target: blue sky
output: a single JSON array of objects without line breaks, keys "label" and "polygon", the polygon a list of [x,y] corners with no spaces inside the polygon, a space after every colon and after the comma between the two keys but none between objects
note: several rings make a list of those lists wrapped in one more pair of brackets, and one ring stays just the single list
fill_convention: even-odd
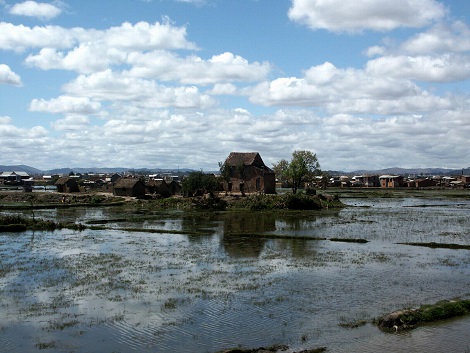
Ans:
[{"label": "blue sky", "polygon": [[258,151],[268,166],[282,159],[289,159],[294,150],[309,150],[317,154],[322,169],[345,171],[394,167],[436,167],[461,168],[470,166],[469,140],[470,136],[470,3],[463,0],[358,0],[350,3],[340,0],[195,0],[35,1],[0,0],[0,164],[26,164],[45,170],[60,167],[190,168],[212,170],[233,151]]}]

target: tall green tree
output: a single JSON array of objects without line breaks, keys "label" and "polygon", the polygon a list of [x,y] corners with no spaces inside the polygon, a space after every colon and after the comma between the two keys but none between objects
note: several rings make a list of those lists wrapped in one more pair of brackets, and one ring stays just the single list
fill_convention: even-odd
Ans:
[{"label": "tall green tree", "polygon": [[320,166],[316,154],[306,150],[297,150],[292,153],[292,158],[290,162],[286,160],[281,160],[272,166],[276,174],[279,173],[278,177],[284,178],[290,182],[292,186],[293,193],[296,194],[298,189],[303,183],[307,183],[313,181],[315,177],[321,173]]}]

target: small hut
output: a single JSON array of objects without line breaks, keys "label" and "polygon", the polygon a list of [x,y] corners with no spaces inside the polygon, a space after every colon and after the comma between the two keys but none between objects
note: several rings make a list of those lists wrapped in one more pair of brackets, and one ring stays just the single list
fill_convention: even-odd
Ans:
[{"label": "small hut", "polygon": [[141,197],[145,196],[146,187],[144,183],[139,179],[121,178],[114,185],[113,190],[113,194],[116,196]]},{"label": "small hut", "polygon": [[78,183],[76,179],[69,176],[63,176],[65,177],[60,177],[55,183],[56,188],[57,186],[57,191],[63,193],[69,193],[78,192],[80,191]]}]

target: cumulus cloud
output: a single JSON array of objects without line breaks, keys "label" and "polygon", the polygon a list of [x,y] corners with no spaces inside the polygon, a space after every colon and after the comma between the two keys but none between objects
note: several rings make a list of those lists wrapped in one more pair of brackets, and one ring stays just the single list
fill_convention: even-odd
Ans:
[{"label": "cumulus cloud", "polygon": [[197,87],[193,86],[184,86],[174,87],[159,85],[155,81],[136,78],[127,76],[121,73],[117,73],[109,70],[89,75],[81,75],[64,86],[64,91],[73,96],[86,97],[98,101],[128,101],[144,107],[163,108],[169,107],[182,108],[209,108],[215,104],[214,100],[209,96],[201,93]]},{"label": "cumulus cloud", "polygon": [[225,82],[242,81],[249,82],[262,80],[267,76],[271,68],[269,63],[250,63],[245,59],[240,56],[228,52],[218,55],[212,56],[208,61],[196,56],[190,56],[185,58],[181,58],[174,53],[158,51],[147,53],[132,53],[129,55],[128,64],[132,65],[129,75],[137,77],[154,77],[164,81],[178,81],[184,84],[202,84],[202,85]]},{"label": "cumulus cloud", "polygon": [[4,116],[0,118],[0,135],[2,138],[2,144],[5,144],[2,148],[2,156],[8,156],[10,163],[16,163],[21,164],[25,162],[23,159],[25,154],[17,152],[25,149],[28,153],[28,159],[33,160],[36,156],[38,157],[46,150],[43,148],[47,147],[49,140],[48,132],[43,126],[35,126],[31,128],[20,128],[14,125],[14,119]]},{"label": "cumulus cloud", "polygon": [[9,66],[4,64],[0,64],[0,84],[6,84],[16,86],[21,86],[22,84],[20,76],[12,71]]},{"label": "cumulus cloud", "polygon": [[307,26],[314,30],[319,29],[323,29],[335,32],[360,32],[364,30],[387,31],[402,27],[421,27],[429,24],[443,17],[446,11],[443,5],[435,0],[396,0],[392,1],[370,0],[357,0],[353,1],[333,0],[292,0],[292,5],[289,10],[288,15],[291,20]]},{"label": "cumulus cloud", "polygon": [[52,123],[52,128],[57,131],[82,131],[90,127],[89,117],[84,116],[68,116],[58,120]]},{"label": "cumulus cloud", "polygon": [[237,90],[236,86],[230,83],[216,83],[210,92],[211,94],[216,95],[232,95],[236,94]]},{"label": "cumulus cloud", "polygon": [[385,56],[368,62],[366,68],[367,72],[375,76],[383,76],[407,79],[430,82],[450,82],[464,80],[470,78],[470,57],[462,55],[445,54],[438,56],[417,56],[415,57],[403,55],[397,56]]},{"label": "cumulus cloud", "polygon": [[458,53],[470,51],[470,29],[467,24],[457,21],[450,24],[446,23],[440,23],[434,26],[430,29],[424,32],[419,33],[404,42],[399,48],[400,51],[410,54],[435,54],[449,52]]},{"label": "cumulus cloud", "polygon": [[79,97],[61,96],[56,99],[47,100],[41,99],[33,99],[30,105],[30,111],[39,112],[43,112],[67,114],[84,114],[88,115],[93,114],[97,114],[100,110],[101,106],[100,102],[92,101],[87,97]]},{"label": "cumulus cloud", "polygon": [[52,48],[42,48],[38,54],[30,54],[25,60],[26,64],[33,67],[37,67],[43,70],[59,69],[73,71],[86,74],[105,70],[113,66],[125,63],[127,57],[127,53],[119,49],[93,44],[87,43],[81,45],[66,53]]},{"label": "cumulus cloud", "polygon": [[100,43],[84,43],[68,52],[59,51],[52,48],[44,48],[37,54],[30,54],[25,61],[28,65],[40,68],[44,70],[59,69],[74,71],[86,74],[105,70],[111,67],[121,65],[127,65],[131,67],[128,71],[129,76],[144,78],[154,78],[164,81],[178,81],[184,84],[199,84],[204,85],[222,82],[242,81],[247,82],[258,81],[264,79],[270,71],[271,67],[269,63],[249,63],[246,59],[228,52],[214,56],[207,60],[193,55],[183,58],[175,53],[165,50],[160,50],[147,52],[129,51]]},{"label": "cumulus cloud", "polygon": [[395,78],[390,76],[376,75],[366,71],[352,68],[344,69],[337,68],[332,64],[327,62],[321,65],[314,66],[307,70],[302,78],[292,77],[282,77],[269,82],[260,83],[256,87],[245,90],[252,102],[268,106],[293,106],[316,107],[324,108],[331,112],[339,112],[381,114],[395,114],[433,110],[437,107],[442,108],[450,107],[453,103],[447,99],[433,96],[408,79]]},{"label": "cumulus cloud", "polygon": [[33,1],[27,1],[16,4],[11,7],[9,12],[14,15],[26,16],[30,17],[34,17],[45,20],[49,20],[53,18],[58,16],[62,12],[60,8],[51,4],[45,3],[40,3]]},{"label": "cumulus cloud", "polygon": [[100,43],[101,46],[129,51],[165,49],[197,49],[196,45],[186,39],[186,27],[176,27],[166,20],[161,23],[157,22],[153,24],[145,22],[140,22],[133,24],[126,22],[118,26],[109,28],[105,30],[87,29],[79,27],[69,29],[59,26],[40,26],[30,27],[22,25],[15,25],[10,23],[0,22],[0,49],[16,51],[22,51],[33,48],[63,49],[89,43]]}]

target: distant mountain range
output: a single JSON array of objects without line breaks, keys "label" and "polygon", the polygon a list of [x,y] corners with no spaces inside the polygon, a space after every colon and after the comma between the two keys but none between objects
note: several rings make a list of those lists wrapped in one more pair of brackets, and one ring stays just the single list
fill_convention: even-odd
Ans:
[{"label": "distant mountain range", "polygon": [[[148,174],[159,173],[170,173],[174,174],[181,173],[185,174],[195,170],[189,169],[163,169],[157,168],[153,169],[143,168],[107,168],[103,167],[85,168],[64,168],[48,170],[40,170],[30,166],[24,165],[0,165],[0,172],[24,171],[30,175],[38,175],[51,174],[66,175],[71,173],[69,172],[80,173],[101,173],[105,174],[116,173],[124,173],[126,172]],[[470,167],[462,169],[428,168],[403,168],[395,167],[393,168],[389,168],[377,170],[358,170],[350,172],[338,171],[327,171],[332,175],[351,175],[372,174],[383,175],[387,174],[404,175],[461,175],[462,173],[465,175],[470,175]],[[218,171],[209,171],[215,173]]]},{"label": "distant mountain range", "polygon": [[83,168],[79,167],[75,168],[62,168],[47,170],[40,170],[30,166],[24,165],[0,165],[0,172],[5,172],[22,171],[27,173],[30,175],[42,175],[46,174],[54,175],[52,174],[65,175],[72,173],[93,173],[102,174],[123,173],[127,172],[147,174],[160,173],[187,173],[193,170],[189,169],[163,169],[155,168],[157,169],[139,168],[109,168],[103,167]]},{"label": "distant mountain range", "polygon": [[466,175],[470,174],[470,168],[458,169],[434,168],[403,168],[396,167],[392,168],[389,168],[377,170],[359,170],[352,172],[355,174],[369,174],[392,175],[446,175],[458,175],[462,174],[462,172]]}]

